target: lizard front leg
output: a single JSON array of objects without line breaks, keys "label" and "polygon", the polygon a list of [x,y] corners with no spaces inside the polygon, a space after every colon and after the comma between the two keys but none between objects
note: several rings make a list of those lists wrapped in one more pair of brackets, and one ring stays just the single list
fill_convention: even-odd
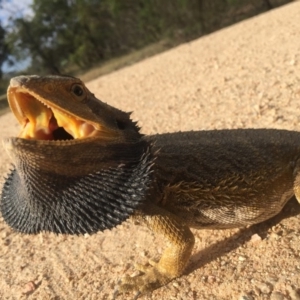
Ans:
[{"label": "lizard front leg", "polygon": [[147,208],[143,209],[142,213],[135,216],[134,218],[146,224],[148,228],[156,233],[161,234],[165,237],[168,243],[168,247],[164,252],[158,263],[151,263],[151,267],[143,266],[137,267],[143,273],[135,277],[131,277],[127,276],[122,279],[120,289],[122,292],[133,291],[137,291],[141,293],[149,292],[166,284],[182,274],[191,254],[194,243],[194,237],[187,225],[183,223],[183,221],[171,213],[153,204],[147,204]]}]

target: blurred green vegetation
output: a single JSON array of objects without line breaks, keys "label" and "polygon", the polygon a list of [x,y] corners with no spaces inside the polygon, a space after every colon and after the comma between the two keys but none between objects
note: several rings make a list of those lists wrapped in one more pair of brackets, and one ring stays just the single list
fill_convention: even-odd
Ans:
[{"label": "blurred green vegetation", "polygon": [[[32,8],[33,16],[29,18],[17,14],[10,19],[9,25],[4,29],[0,24],[0,66],[9,57],[13,57],[16,64],[27,59],[31,61],[29,67],[21,72],[30,74],[61,73],[76,74],[101,65],[108,60],[131,53],[150,45],[164,41],[164,47],[158,47],[158,51],[162,51],[166,48],[186,42],[224,27],[291,1],[283,0],[167,0],[163,1],[155,0],[40,0],[33,0]],[[6,81],[1,81],[0,86],[0,94],[6,89]],[[123,64],[116,64],[119,68]]]}]

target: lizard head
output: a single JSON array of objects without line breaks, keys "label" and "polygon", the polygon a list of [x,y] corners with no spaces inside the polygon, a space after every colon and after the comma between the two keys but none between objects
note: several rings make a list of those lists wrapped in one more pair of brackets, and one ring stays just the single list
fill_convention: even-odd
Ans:
[{"label": "lizard head", "polygon": [[[70,76],[53,75],[43,76],[33,75],[29,76],[19,76],[11,79],[7,94],[9,105],[11,109],[21,126],[21,130],[18,137],[11,137],[3,139],[3,144],[14,163],[17,167],[26,161],[27,165],[34,166],[40,170],[66,176],[83,175],[93,172],[102,168],[118,164],[122,152],[121,148],[125,149],[140,140],[141,136],[138,126],[130,118],[130,114],[117,109],[97,99],[85,86],[81,80]],[[101,149],[102,156],[98,153],[99,162],[94,156]],[[108,156],[115,157],[109,160]]]},{"label": "lizard head", "polygon": [[20,76],[11,79],[7,94],[10,107],[19,122],[21,126],[20,138],[42,140],[63,140],[92,138],[104,140],[118,139],[139,136],[138,132],[139,128],[129,118],[130,114],[123,112],[104,103],[97,99],[85,86],[82,81],[76,78],[67,76],[49,76],[43,77],[32,75],[34,76]]},{"label": "lizard head", "polygon": [[42,231],[73,234],[90,233],[114,227],[125,220],[146,201],[149,188],[152,182],[151,169],[154,160],[149,142],[143,139],[135,122],[130,119],[130,115],[106,104],[96,98],[79,79],[66,76],[19,76],[11,80],[8,90],[8,99],[10,107],[21,126],[21,131],[18,137],[5,138],[3,143],[13,162],[14,167],[6,179],[1,195],[0,208],[5,221],[16,230],[27,233],[36,233]]}]

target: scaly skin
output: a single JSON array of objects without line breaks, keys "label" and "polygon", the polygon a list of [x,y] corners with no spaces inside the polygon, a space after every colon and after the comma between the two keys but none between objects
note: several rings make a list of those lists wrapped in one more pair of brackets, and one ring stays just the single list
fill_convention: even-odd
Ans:
[{"label": "scaly skin", "polygon": [[113,227],[130,217],[143,223],[152,231],[165,237],[169,245],[158,262],[149,267],[137,266],[143,273],[135,277],[126,277],[121,281],[120,291],[130,291],[149,292],[169,282],[182,274],[188,262],[194,243],[194,237],[189,228],[227,228],[240,227],[261,222],[279,213],[285,204],[294,194],[300,199],[299,157],[300,153],[300,133],[291,131],[264,129],[229,130],[173,133],[142,137],[136,124],[130,120],[129,115],[102,102],[94,97],[79,79],[63,76],[23,76],[12,79],[8,92],[8,97],[11,108],[22,127],[19,137],[6,139],[4,144],[15,166],[9,175],[2,191],[1,210],[4,218],[14,229],[27,233],[49,231],[73,234],[90,233]]}]

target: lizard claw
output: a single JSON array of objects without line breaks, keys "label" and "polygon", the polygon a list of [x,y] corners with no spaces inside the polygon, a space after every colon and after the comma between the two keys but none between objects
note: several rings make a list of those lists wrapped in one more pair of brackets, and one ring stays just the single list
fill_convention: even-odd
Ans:
[{"label": "lizard claw", "polygon": [[[112,296],[112,300],[116,300],[118,296],[120,293],[120,292],[122,293],[126,291],[119,291],[119,286],[121,282],[120,278],[117,282],[116,288],[115,288]],[[137,300],[141,294],[141,292],[139,291],[137,291],[133,299],[133,300]],[[126,275],[126,276],[130,277],[127,275]]]},{"label": "lizard claw", "polygon": [[138,291],[139,294],[146,293],[150,292],[168,283],[173,278],[170,278],[164,274],[156,267],[158,264],[152,261],[150,265],[154,264],[154,266],[148,266],[137,264],[137,269],[143,273],[133,277],[126,275],[121,281],[119,290],[122,292],[127,292]]},{"label": "lizard claw", "polygon": [[[134,268],[135,266],[135,269],[143,273],[147,273],[150,267],[147,265],[138,263],[135,263]],[[149,259],[151,260],[148,260],[148,262],[150,265],[150,266],[155,267],[157,266],[157,262],[153,260]]]}]

